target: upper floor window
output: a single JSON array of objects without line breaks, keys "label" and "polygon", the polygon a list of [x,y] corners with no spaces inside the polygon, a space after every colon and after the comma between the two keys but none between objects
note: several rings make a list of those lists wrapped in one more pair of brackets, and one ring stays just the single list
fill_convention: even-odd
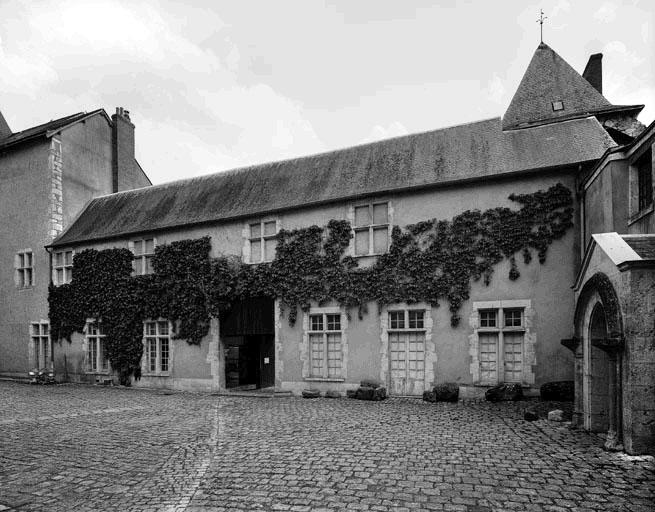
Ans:
[{"label": "upper floor window", "polygon": [[277,244],[276,234],[277,236],[277,222],[273,220],[271,221],[265,221],[249,224],[248,229],[248,233],[250,248],[250,254],[249,263],[257,263],[274,261]]},{"label": "upper floor window", "polygon": [[86,362],[85,364],[87,372],[98,373],[109,371],[109,363],[106,352],[105,339],[105,333],[101,323],[94,320],[89,320],[86,325],[85,334],[87,348],[86,353]]},{"label": "upper floor window", "polygon": [[33,322],[31,326],[32,352],[33,356],[32,363],[36,368],[41,369],[51,367],[51,342],[49,334],[49,322]]},{"label": "upper floor window", "polygon": [[145,373],[155,374],[166,373],[169,371],[170,350],[170,326],[168,321],[164,320],[159,320],[155,321],[148,321],[144,322],[144,330],[145,360],[142,366]]},{"label": "upper floor window", "polygon": [[73,257],[73,251],[62,251],[54,253],[53,264],[53,281],[55,285],[70,283],[72,279]]},{"label": "upper floor window", "polygon": [[156,239],[152,238],[136,240],[130,242],[130,248],[134,255],[133,263],[133,267],[135,275],[144,275],[153,273],[153,269],[152,262],[154,255],[156,244]]},{"label": "upper floor window", "polygon": [[381,202],[364,205],[355,206],[354,213],[355,256],[361,256],[381,254],[387,252],[389,243],[389,206],[388,202]]},{"label": "upper floor window", "polygon": [[653,172],[652,159],[652,150],[649,150],[638,159],[635,165],[637,169],[638,195],[638,207],[639,211],[645,210],[653,204],[653,183],[652,176]]},{"label": "upper floor window", "polygon": [[23,288],[34,286],[34,267],[33,254],[31,250],[25,250],[16,254],[15,261],[15,275],[16,287]]}]

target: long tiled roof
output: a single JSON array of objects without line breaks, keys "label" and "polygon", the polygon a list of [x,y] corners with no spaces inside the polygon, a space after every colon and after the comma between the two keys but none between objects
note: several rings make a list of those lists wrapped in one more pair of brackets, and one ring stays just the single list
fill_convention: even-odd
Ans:
[{"label": "long tiled roof", "polygon": [[104,112],[102,108],[92,112],[81,112],[57,119],[13,134],[3,139],[0,139],[0,149],[23,142],[27,140],[46,135],[49,132],[55,131],[75,122],[80,121],[85,118],[96,114],[100,112]]},{"label": "long tiled roof", "polygon": [[515,172],[570,165],[597,159],[614,143],[595,118],[580,119],[522,130],[502,132],[500,118],[391,139],[306,157],[254,166],[101,197],[91,201],[79,217],[52,245],[60,245],[150,231],[184,225],[258,215],[268,212],[354,197],[495,176]]},{"label": "long tiled roof", "polygon": [[[548,45],[541,43],[536,50],[503,118],[503,129],[513,129],[536,124],[552,122],[567,118],[625,110],[639,111],[644,105],[622,106],[613,105],[584,78],[553,50]],[[554,111],[552,102],[561,100],[563,109]]]}]

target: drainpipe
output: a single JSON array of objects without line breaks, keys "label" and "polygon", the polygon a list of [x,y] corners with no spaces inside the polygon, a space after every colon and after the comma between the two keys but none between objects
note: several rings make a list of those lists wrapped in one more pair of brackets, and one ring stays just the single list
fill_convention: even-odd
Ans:
[{"label": "drainpipe", "polygon": [[[50,349],[51,367],[54,373],[54,345],[53,341],[51,337],[49,319],[49,305],[48,308],[48,335],[50,343]],[[47,254],[48,252],[49,266],[49,288],[53,283],[52,277],[53,275],[53,256],[51,248],[45,247]]]}]

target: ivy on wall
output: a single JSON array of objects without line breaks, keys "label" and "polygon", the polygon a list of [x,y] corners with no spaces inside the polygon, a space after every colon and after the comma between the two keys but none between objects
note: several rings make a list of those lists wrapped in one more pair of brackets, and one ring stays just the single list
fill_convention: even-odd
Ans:
[{"label": "ivy on wall", "polygon": [[545,262],[548,247],[553,241],[561,238],[572,225],[573,212],[571,192],[560,183],[545,191],[509,196],[521,207],[517,210],[501,207],[483,211],[469,210],[449,220],[428,220],[402,228],[393,226],[390,249],[371,266],[362,268],[353,257],[345,255],[351,239],[351,225],[346,221],[330,220],[326,229],[316,226],[278,233],[277,257],[270,263],[255,265],[243,264],[239,258],[226,256],[210,258],[210,237],[173,242],[156,248],[153,262],[154,274],[132,277],[132,253],[126,249],[85,250],[75,256],[72,283],[56,287],[51,286],[49,295],[51,331],[54,339],[69,339],[74,331],[82,332],[87,318],[102,318],[108,357],[124,383],[128,383],[130,375],[140,376],[143,319],[167,318],[174,324],[175,337],[197,345],[208,332],[210,320],[239,300],[264,296],[278,299],[292,326],[300,309],[307,310],[313,302],[321,304],[334,300],[347,309],[357,308],[360,316],[365,315],[367,303],[425,302],[437,307],[442,300],[448,303],[453,327],[458,326],[460,306],[469,298],[471,282],[482,279],[486,285],[490,284],[495,265],[505,259],[510,261],[509,280],[516,280],[520,276],[516,261],[517,254],[521,255],[525,264],[530,264],[535,251],[540,263]]}]

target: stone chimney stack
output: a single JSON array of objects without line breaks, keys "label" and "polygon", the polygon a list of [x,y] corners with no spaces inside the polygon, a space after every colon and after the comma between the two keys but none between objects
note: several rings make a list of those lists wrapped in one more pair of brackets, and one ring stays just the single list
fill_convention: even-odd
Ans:
[{"label": "stone chimney stack", "polygon": [[13,134],[7,123],[1,111],[0,112],[0,140],[1,140],[8,137]]},{"label": "stone chimney stack", "polygon": [[117,107],[116,112],[112,117],[112,188],[114,193],[125,189],[122,182],[126,177],[132,174],[132,170],[134,166],[135,150],[135,125],[130,121],[129,111],[121,107]]},{"label": "stone chimney stack", "polygon": [[587,64],[582,75],[598,92],[602,94],[602,53],[597,53],[590,56]]}]

